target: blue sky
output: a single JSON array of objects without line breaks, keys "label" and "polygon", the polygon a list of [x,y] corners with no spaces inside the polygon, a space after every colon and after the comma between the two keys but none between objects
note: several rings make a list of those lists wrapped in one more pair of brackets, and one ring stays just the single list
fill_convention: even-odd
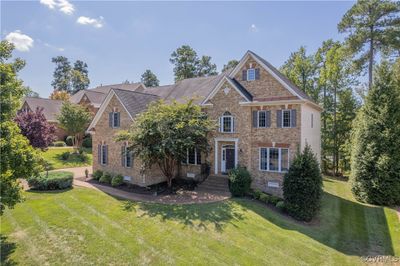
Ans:
[{"label": "blue sky", "polygon": [[170,54],[178,47],[184,44],[192,46],[199,55],[209,55],[220,71],[224,63],[231,59],[240,59],[247,50],[252,50],[279,68],[292,52],[304,45],[311,51],[315,51],[323,41],[330,38],[342,40],[343,36],[338,34],[336,26],[345,12],[352,6],[353,2],[186,2],[80,1],[75,2],[66,0],[43,0],[39,1],[1,1],[1,39],[8,37],[17,43],[20,51],[16,51],[14,55],[25,59],[27,63],[20,75],[26,85],[39,93],[41,97],[48,97],[52,90],[51,84],[54,67],[50,58],[59,55],[67,56],[72,62],[80,58],[88,64],[91,87],[99,85],[120,83],[126,80],[138,82],[145,69],[151,69],[158,77],[162,85],[173,83],[173,67],[169,62]]}]

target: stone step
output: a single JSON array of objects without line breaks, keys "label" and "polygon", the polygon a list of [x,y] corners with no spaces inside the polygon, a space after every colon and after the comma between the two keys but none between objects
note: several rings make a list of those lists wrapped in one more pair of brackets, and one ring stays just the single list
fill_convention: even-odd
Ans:
[{"label": "stone step", "polygon": [[230,194],[229,189],[229,182],[227,177],[223,176],[209,176],[200,184],[198,186],[196,190],[198,191],[207,192],[213,192]]}]

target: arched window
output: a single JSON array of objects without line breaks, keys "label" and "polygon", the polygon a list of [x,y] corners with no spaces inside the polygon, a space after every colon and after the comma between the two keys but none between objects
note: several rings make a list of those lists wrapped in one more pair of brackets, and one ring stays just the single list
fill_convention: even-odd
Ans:
[{"label": "arched window", "polygon": [[234,118],[231,114],[231,113],[227,111],[223,113],[223,114],[220,118],[220,132],[229,133],[233,133],[234,131]]}]

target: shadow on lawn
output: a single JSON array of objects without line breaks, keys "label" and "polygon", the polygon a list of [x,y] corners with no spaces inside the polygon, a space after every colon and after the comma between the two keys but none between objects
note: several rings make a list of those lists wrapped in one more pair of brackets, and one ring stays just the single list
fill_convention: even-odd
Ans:
[{"label": "shadow on lawn", "polygon": [[243,219],[242,213],[247,210],[229,201],[225,201],[213,203],[182,205],[155,204],[143,203],[135,203],[128,201],[123,204],[123,209],[127,211],[131,211],[135,209],[137,205],[141,217],[145,216],[154,217],[160,217],[164,221],[169,220],[181,222],[185,226],[195,227],[207,230],[207,225],[211,224],[214,225],[216,231],[221,232],[223,231],[225,225],[233,220],[239,220]]},{"label": "shadow on lawn", "polygon": [[365,205],[345,199],[329,193],[324,192],[321,211],[317,218],[316,224],[309,224],[295,221],[281,214],[276,213],[260,204],[255,204],[249,200],[243,199],[233,200],[242,206],[254,212],[278,226],[287,230],[294,230],[308,236],[321,243],[345,254],[350,255],[364,256],[373,255],[394,255],[394,251],[390,234],[383,207]]},{"label": "shadow on lawn", "polygon": [[5,266],[6,265],[15,265],[17,264],[8,257],[14,252],[16,248],[16,244],[11,242],[8,242],[7,237],[1,234],[0,235],[0,264]]}]

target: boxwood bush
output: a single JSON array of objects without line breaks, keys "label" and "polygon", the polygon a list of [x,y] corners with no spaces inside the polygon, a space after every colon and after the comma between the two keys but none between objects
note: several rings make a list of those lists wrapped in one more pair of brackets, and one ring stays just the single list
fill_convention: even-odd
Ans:
[{"label": "boxwood bush", "polygon": [[119,186],[123,184],[123,176],[121,175],[117,175],[113,177],[112,176],[111,184],[114,188],[115,187]]},{"label": "boxwood bush", "polygon": [[293,217],[299,220],[310,221],[318,211],[322,195],[322,177],[317,159],[309,145],[306,145],[302,153],[298,153],[295,157],[289,169],[288,173],[285,174],[283,185],[283,191],[285,206],[285,210]]},{"label": "boxwood bush", "polygon": [[100,183],[104,183],[111,184],[112,176],[112,175],[106,172],[105,171],[101,177],[100,177],[99,181]]},{"label": "boxwood bush", "polygon": [[27,179],[29,185],[31,189],[38,190],[57,190],[64,189],[72,187],[73,179],[73,173],[64,171],[58,171],[56,172],[49,172],[47,177],[47,173],[45,172],[40,173],[38,176],[33,176]]},{"label": "boxwood bush", "polygon": [[92,178],[96,180],[98,180],[102,177],[103,173],[104,172],[100,170],[96,170],[92,175]]},{"label": "boxwood bush", "polygon": [[72,146],[73,144],[73,136],[67,136],[65,140],[66,145],[68,146]]},{"label": "boxwood bush", "polygon": [[57,141],[53,142],[52,146],[57,147],[65,147],[66,145],[67,144],[63,141]]},{"label": "boxwood bush", "polygon": [[230,183],[229,187],[231,192],[233,196],[243,196],[247,194],[249,192],[251,183],[251,176],[249,172],[248,172],[246,168],[240,166],[231,170],[229,173],[229,177]]}]

